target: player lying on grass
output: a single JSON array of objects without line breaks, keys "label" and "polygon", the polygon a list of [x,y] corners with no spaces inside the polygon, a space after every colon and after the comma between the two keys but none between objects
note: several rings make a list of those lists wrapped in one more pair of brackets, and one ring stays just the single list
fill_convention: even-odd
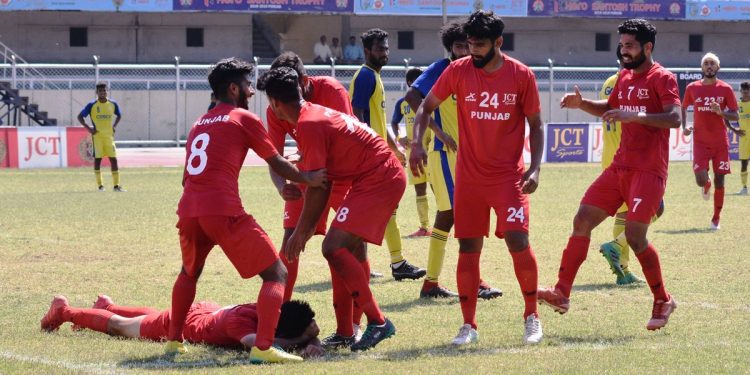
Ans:
[{"label": "player lying on grass", "polygon": [[[90,309],[70,307],[66,296],[58,295],[53,298],[50,308],[41,321],[41,329],[48,332],[56,331],[64,322],[72,322],[75,327],[82,327],[114,336],[159,341],[166,339],[170,322],[170,309],[160,310],[149,307],[118,306],[107,295],[100,295]],[[200,302],[192,305],[188,313],[183,333],[188,342],[224,347],[251,349],[255,344],[258,321],[256,304],[233,305],[222,307],[212,302]],[[317,357],[324,353],[317,338],[320,331],[314,318],[315,314],[308,303],[296,300],[285,302],[282,306],[278,325],[276,329],[274,344],[288,350],[296,349],[303,357]]]}]

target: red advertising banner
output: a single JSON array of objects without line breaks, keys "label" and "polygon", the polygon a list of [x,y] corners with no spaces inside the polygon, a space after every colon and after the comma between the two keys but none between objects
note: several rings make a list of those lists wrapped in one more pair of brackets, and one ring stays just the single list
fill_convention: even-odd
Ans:
[{"label": "red advertising banner", "polygon": [[18,168],[18,153],[17,132],[15,127],[0,127],[0,168]]},{"label": "red advertising banner", "polygon": [[93,145],[90,133],[84,127],[70,127],[66,129],[67,135],[66,139],[67,159],[67,167],[73,167],[92,166],[94,161],[93,154]]}]

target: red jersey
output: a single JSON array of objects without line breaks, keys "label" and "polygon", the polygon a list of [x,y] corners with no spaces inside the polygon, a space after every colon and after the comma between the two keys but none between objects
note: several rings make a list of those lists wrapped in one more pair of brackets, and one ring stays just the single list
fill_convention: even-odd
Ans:
[{"label": "red jersey", "polygon": [[185,339],[193,343],[202,343],[219,346],[230,347],[242,346],[240,339],[246,336],[257,332],[257,326],[258,318],[255,304],[247,304],[222,307],[213,303],[204,303],[194,304],[187,317],[184,332]]},{"label": "red jersey", "polygon": [[[312,96],[309,100],[309,102],[333,109],[348,114],[353,115],[352,107],[347,89],[335,78],[326,76],[318,76],[316,77],[309,77],[312,87]],[[273,144],[279,152],[283,152],[285,138],[287,134],[291,135],[293,139],[297,140],[293,131],[294,127],[286,121],[277,118],[269,105],[266,115],[269,136]]]},{"label": "red jersey", "polygon": [[239,194],[238,183],[239,173],[248,150],[252,149],[263,159],[268,159],[278,153],[271,143],[260,119],[249,111],[221,103],[196,121],[187,138],[184,189],[183,194],[178,206],[177,214],[181,217],[195,217],[211,215],[232,216],[243,214],[244,210]]},{"label": "red jersey", "polygon": [[[671,105],[680,106],[679,92],[675,76],[655,62],[647,72],[635,74],[632,70],[626,69],[622,71],[608,100],[608,107],[628,112],[663,113],[666,106]],[[623,122],[621,141],[611,166],[641,171],[654,174],[666,179],[668,171],[670,129],[666,128],[662,129],[631,122]]]},{"label": "red jersey", "polygon": [[454,94],[457,102],[460,145],[458,149],[456,169],[456,180],[469,181],[474,184],[496,184],[498,178],[505,178],[522,174],[524,169],[523,156],[525,118],[539,113],[541,109],[535,77],[532,71],[518,60],[504,55],[504,63],[496,72],[488,73],[481,69],[474,67],[470,56],[453,61],[445,70],[430,91],[441,101]]},{"label": "red jersey", "polygon": [[378,135],[366,124],[362,123],[355,117],[318,105],[306,102],[302,107],[297,126],[296,133],[302,157],[300,166],[300,170],[309,171],[327,168],[328,178],[334,181],[348,180],[355,181],[373,177],[377,178],[378,173],[389,159],[396,157],[388,146],[385,140]]},{"label": "red jersey", "polygon": [[728,108],[734,111],[738,111],[737,101],[735,95],[731,86],[718,79],[715,84],[705,85],[700,81],[696,81],[689,84],[686,88],[683,103],[685,107],[692,105],[694,106],[694,126],[695,132],[694,139],[696,143],[707,145],[723,145],[728,143],[727,132],[723,117],[711,111],[710,107],[711,103],[718,103],[723,111]]}]

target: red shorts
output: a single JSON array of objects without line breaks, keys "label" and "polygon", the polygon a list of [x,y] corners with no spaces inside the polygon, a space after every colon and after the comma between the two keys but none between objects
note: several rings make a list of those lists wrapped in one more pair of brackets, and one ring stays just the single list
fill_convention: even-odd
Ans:
[{"label": "red shorts", "polygon": [[232,217],[226,216],[206,216],[194,218],[180,218],[177,225],[182,253],[183,267],[190,276],[194,275],[203,268],[206,258],[214,246],[218,244],[239,273],[242,278],[251,278],[266,269],[278,260],[278,253],[267,235],[250,214],[244,214]]},{"label": "red shorts", "polygon": [[457,178],[454,197],[455,238],[470,238],[485,237],[489,235],[490,219],[490,209],[493,209],[497,217],[497,223],[494,234],[499,238],[503,238],[505,231],[518,231],[528,233],[529,227],[529,196],[521,192],[521,177],[520,175],[505,183],[496,185],[475,185],[467,183],[462,183]]},{"label": "red shorts", "polygon": [[693,158],[694,162],[693,167],[694,171],[709,170],[709,161],[711,162],[712,170],[717,174],[730,174],[730,160],[728,144],[722,144],[710,145],[694,143],[693,148]]},{"label": "red shorts", "polygon": [[626,220],[650,224],[660,205],[666,188],[666,180],[654,174],[628,169],[609,167],[591,184],[581,200],[581,204],[590,205],[603,209],[611,216],[615,214],[620,206],[625,202],[628,207]]},{"label": "red shorts", "polygon": [[[321,215],[316,227],[315,234],[325,235],[329,211],[332,209],[336,212],[351,187],[349,183],[344,184],[340,183],[335,183],[333,187],[326,207]],[[304,204],[304,199],[297,199],[299,200],[286,201],[284,209],[283,228],[286,229],[294,229],[298,223]],[[302,187],[303,195],[304,193],[304,187]]]},{"label": "red shorts", "polygon": [[387,224],[397,207],[406,188],[407,178],[403,168],[399,162],[394,156],[379,170],[374,175],[353,182],[351,189],[345,197],[338,210],[331,225],[332,228],[337,228],[355,235],[370,243],[381,245]]},{"label": "red shorts", "polygon": [[140,338],[147,340],[159,341],[167,338],[169,330],[171,310],[168,309],[158,313],[153,313],[145,316],[140,325]]}]

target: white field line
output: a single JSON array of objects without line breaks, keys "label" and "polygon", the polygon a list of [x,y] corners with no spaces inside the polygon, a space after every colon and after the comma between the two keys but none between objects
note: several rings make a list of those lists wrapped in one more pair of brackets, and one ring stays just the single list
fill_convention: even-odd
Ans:
[{"label": "white field line", "polygon": [[7,351],[0,351],[0,358],[13,361],[44,365],[54,367],[58,367],[77,372],[82,372],[94,374],[111,374],[116,373],[116,367],[108,364],[101,364],[75,363],[62,360],[54,360],[43,357],[22,355]]}]

